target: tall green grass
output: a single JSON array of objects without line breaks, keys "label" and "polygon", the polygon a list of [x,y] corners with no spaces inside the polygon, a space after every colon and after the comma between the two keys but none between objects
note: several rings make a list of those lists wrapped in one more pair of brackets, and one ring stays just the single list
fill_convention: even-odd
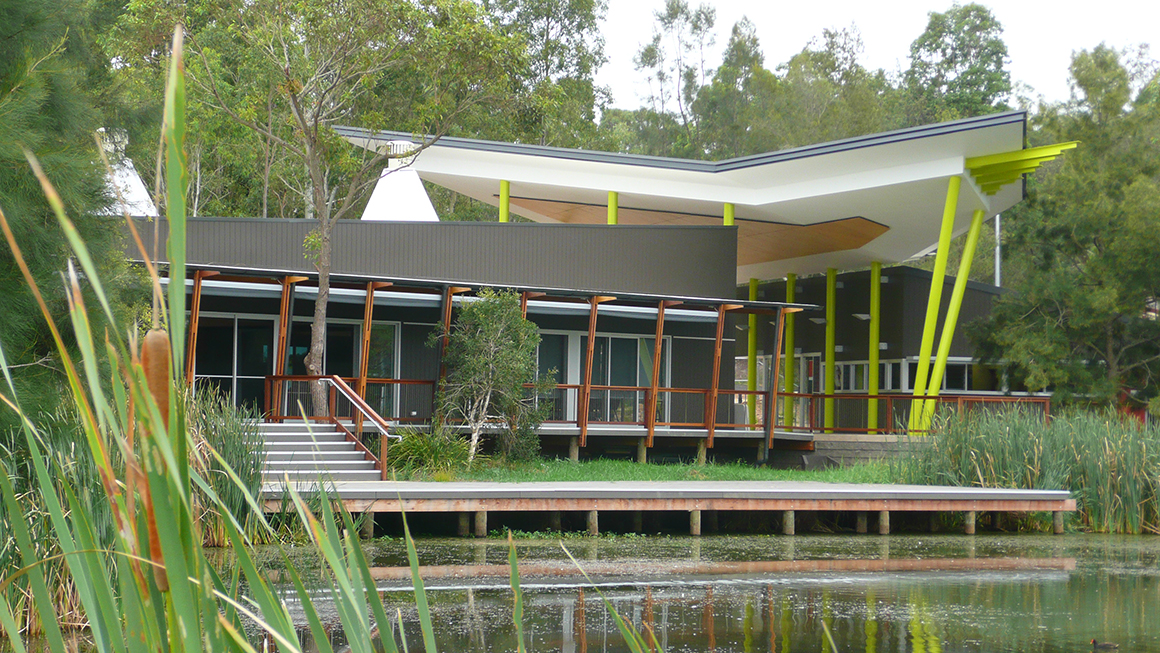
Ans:
[{"label": "tall green grass", "polygon": [[[1041,416],[1020,411],[949,416],[939,422],[933,435],[916,444],[912,450],[892,463],[892,472],[900,482],[960,486],[1070,490],[1077,500],[1079,526],[1093,531],[1125,533],[1160,532],[1160,429],[1145,426],[1115,413],[1076,410],[1056,416],[1047,424]],[[1046,529],[1049,520],[1038,524]]]}]

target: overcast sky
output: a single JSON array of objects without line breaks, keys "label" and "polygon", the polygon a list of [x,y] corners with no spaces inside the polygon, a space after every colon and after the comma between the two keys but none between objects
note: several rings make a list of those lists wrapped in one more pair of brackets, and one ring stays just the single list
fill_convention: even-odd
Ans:
[{"label": "overcast sky", "polygon": [[[1058,0],[1051,2],[1004,0],[984,2],[1002,24],[1010,58],[1009,68],[1013,82],[1023,82],[1050,101],[1068,99],[1067,69],[1072,51],[1091,48],[1102,42],[1120,48],[1160,40],[1160,0]],[[715,67],[735,21],[746,15],[755,25],[768,68],[786,61],[826,28],[841,28],[855,25],[862,35],[865,48],[862,63],[870,69],[883,68],[889,72],[906,68],[909,45],[926,27],[928,11],[944,11],[952,5],[949,0],[890,0],[874,2],[845,0],[794,2],[763,0],[707,0],[717,11],[717,44],[710,65]],[[664,0],[611,0],[604,32],[609,61],[600,71],[596,80],[612,89],[614,107],[638,108],[647,90],[643,74],[635,71],[631,60],[641,44],[651,38],[654,12],[664,6]],[[1152,57],[1160,55],[1160,42],[1152,52]]]}]

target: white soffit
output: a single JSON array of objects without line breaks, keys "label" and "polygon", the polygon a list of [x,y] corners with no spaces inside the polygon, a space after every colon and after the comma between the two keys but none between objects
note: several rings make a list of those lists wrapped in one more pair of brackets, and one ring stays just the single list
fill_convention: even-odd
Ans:
[{"label": "white soffit", "polygon": [[[807,226],[859,217],[886,227],[885,232],[856,247],[790,258],[782,257],[739,265],[737,280],[777,278],[791,272],[803,275],[823,272],[827,268],[850,269],[868,266],[873,260],[892,265],[930,250],[937,242],[949,178],[961,174],[963,182],[956,210],[956,234],[966,230],[973,211],[982,208],[989,218],[1022,200],[1023,183],[1011,184],[992,196],[983,195],[963,167],[967,158],[1023,149],[1026,113],[1009,112],[724,161],[704,162],[451,138],[444,138],[419,154],[412,166],[421,178],[492,205],[499,204],[500,179],[511,182],[512,212],[538,222],[558,221],[521,203],[562,203],[587,212],[586,221],[602,218],[609,191],[618,191],[622,217],[631,209],[670,214],[663,221],[670,224],[705,224],[707,219],[720,219],[724,202],[734,203],[737,223],[770,223]],[[342,127],[338,131],[356,145],[373,149],[402,136],[396,133],[376,134]]]}]

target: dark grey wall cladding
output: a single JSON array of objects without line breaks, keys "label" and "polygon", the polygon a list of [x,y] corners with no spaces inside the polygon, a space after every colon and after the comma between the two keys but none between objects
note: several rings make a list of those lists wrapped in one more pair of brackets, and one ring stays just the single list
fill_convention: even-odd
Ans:
[{"label": "dark grey wall cladding", "polygon": [[[342,220],[335,226],[333,274],[425,279],[466,283],[728,298],[735,294],[736,228],[695,226],[667,226],[464,223],[406,223]],[[306,220],[200,218],[189,220],[187,254],[189,263],[208,266],[314,272],[303,254],[303,240],[316,223]]]},{"label": "dark grey wall cladding", "polygon": [[[882,359],[893,359],[918,355],[920,347],[931,280],[931,272],[904,266],[884,268],[882,274],[889,281],[881,286],[881,323],[880,340],[888,346],[879,353]],[[842,287],[836,290],[836,341],[844,350],[835,357],[840,361],[867,360],[869,323],[854,316],[869,313],[869,270],[838,274]],[[795,346],[804,353],[824,351],[825,325],[812,322],[810,318],[825,318],[825,276],[819,275],[798,280],[795,301],[819,305],[819,309],[799,313],[796,322]],[[992,303],[1002,291],[986,284],[969,282],[965,293],[958,326],[952,341],[951,356],[973,356],[974,349],[965,333],[965,326],[976,320],[989,315]],[[785,301],[785,281],[762,284],[759,290],[759,299],[766,301]],[[759,347],[764,353],[772,347],[773,330],[768,318],[759,318]],[[938,323],[940,330],[947,312],[955,278],[947,276],[944,282]],[[747,296],[748,288],[739,288],[737,297]],[[739,343],[738,352],[745,352],[745,346]]]}]

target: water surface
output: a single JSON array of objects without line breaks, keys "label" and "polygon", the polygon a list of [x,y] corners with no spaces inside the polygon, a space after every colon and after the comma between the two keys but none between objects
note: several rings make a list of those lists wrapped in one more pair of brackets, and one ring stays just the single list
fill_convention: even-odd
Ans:
[{"label": "water surface", "polygon": [[[572,653],[628,651],[600,594],[639,629],[652,631],[665,651],[778,652],[831,650],[823,635],[823,623],[830,629],[839,651],[889,652],[1018,651],[1045,653],[1092,650],[1091,638],[1118,643],[1121,651],[1160,652],[1160,538],[1117,536],[952,535],[871,536],[639,537],[564,541],[581,566],[592,571],[592,584],[578,576],[557,541],[517,541],[525,595],[525,638],[527,650]],[[430,540],[419,542],[440,651],[515,651],[516,647],[505,541]],[[402,579],[405,554],[401,541],[371,543],[367,548],[390,608],[401,610],[410,647],[422,646],[407,580]]]}]

